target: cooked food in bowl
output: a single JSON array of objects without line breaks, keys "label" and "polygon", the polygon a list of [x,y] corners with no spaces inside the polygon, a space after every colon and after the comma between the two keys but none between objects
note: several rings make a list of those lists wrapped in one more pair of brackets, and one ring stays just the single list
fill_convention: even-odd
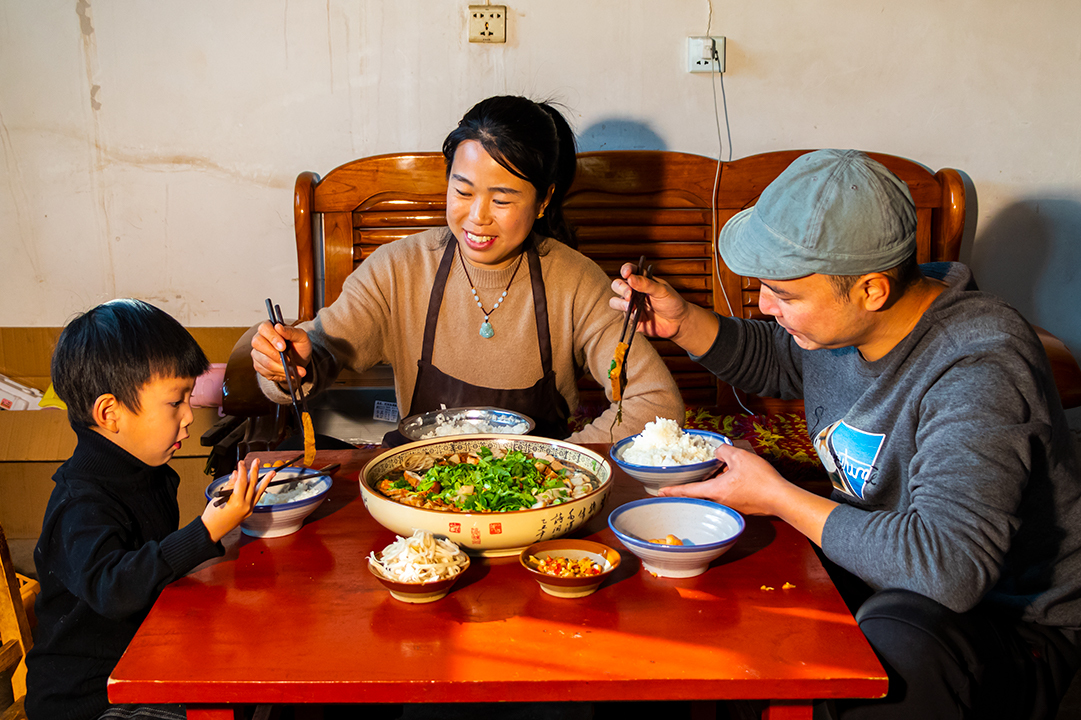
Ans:
[{"label": "cooked food in bowl", "polygon": [[[311,468],[286,468],[278,472],[273,466],[260,468],[260,478],[272,470],[276,471],[275,480],[289,480],[281,484],[268,487],[252,512],[241,524],[241,529],[244,534],[255,537],[277,537],[298,531],[304,521],[321,503],[333,484],[330,476],[304,477],[308,475],[316,475],[318,471]],[[213,501],[220,490],[226,487],[231,477],[223,476],[210,483],[205,492],[208,502]]]},{"label": "cooked food in bowl", "polygon": [[579,468],[537,450],[527,455],[520,450],[498,447],[481,447],[469,452],[456,452],[441,456],[425,453],[412,456],[377,483],[377,488],[384,496],[405,504],[428,509],[461,512],[506,512],[559,504],[587,495],[599,486],[595,477]]},{"label": "cooked food in bowl", "polygon": [[379,553],[370,553],[368,566],[371,573],[390,593],[392,597],[403,602],[414,604],[430,603],[445,597],[461,575],[470,565],[469,557],[452,542],[436,537],[429,531],[417,530],[408,539],[399,535],[396,540]]},{"label": "cooked food in bowl", "polygon": [[650,539],[649,542],[655,544],[659,544],[675,546],[681,546],[685,544],[680,538],[669,533],[665,538],[660,538]]},{"label": "cooked food in bowl", "polygon": [[492,407],[463,407],[431,411],[411,416],[401,421],[398,430],[407,438],[414,441],[439,437],[478,434],[493,434],[526,435],[534,429],[535,425],[531,418],[513,411]]},{"label": "cooked food in bowl", "polygon": [[620,554],[608,546],[592,541],[563,538],[536,543],[524,549],[519,556],[519,562],[538,583],[546,594],[561,598],[580,598],[593,593],[620,564]]},{"label": "cooked food in bowl", "polygon": [[528,564],[533,567],[539,572],[556,577],[590,577],[599,575],[605,570],[600,564],[591,558],[585,557],[575,559],[559,556],[547,556],[539,559],[531,555],[527,559]]},{"label": "cooked food in bowl", "polygon": [[664,487],[702,480],[719,470],[721,465],[715,454],[716,448],[723,444],[731,444],[730,440],[722,435],[702,430],[682,430],[674,421],[658,418],[655,422],[648,423],[642,433],[619,441],[610,448],[610,456],[625,472],[642,483],[649,494],[656,495]]},{"label": "cooked food in bowl", "polygon": [[686,432],[673,420],[658,417],[652,422],[647,422],[642,432],[633,439],[622,452],[622,460],[628,463],[644,466],[662,466],[685,465],[714,460],[714,451],[720,443],[702,435]]},{"label": "cooked food in bowl", "polygon": [[[435,438],[396,447],[374,458],[362,471],[360,486],[362,499],[373,518],[383,526],[400,535],[407,536],[419,527],[457,543],[467,552],[493,556],[511,555],[536,542],[564,536],[585,524],[601,511],[612,487],[611,465],[602,457],[589,449],[562,441],[526,436],[473,435],[448,438]],[[377,487],[383,480],[426,465],[435,466],[435,460],[453,455],[483,455],[483,448],[494,456],[507,457],[516,451],[538,463],[537,455],[550,459],[549,468],[558,463],[571,474],[576,471],[587,475],[590,489],[563,501],[535,507],[538,503],[536,496],[522,509],[502,512],[482,509],[453,511],[405,504],[384,495]],[[483,489],[474,481],[473,494]],[[455,494],[466,495],[463,484]]]},{"label": "cooked food in bowl", "polygon": [[456,576],[469,565],[469,558],[455,543],[436,537],[430,532],[417,529],[409,539],[399,536],[378,555],[373,551],[369,556],[369,564],[377,574],[394,581],[405,583],[429,583]]}]

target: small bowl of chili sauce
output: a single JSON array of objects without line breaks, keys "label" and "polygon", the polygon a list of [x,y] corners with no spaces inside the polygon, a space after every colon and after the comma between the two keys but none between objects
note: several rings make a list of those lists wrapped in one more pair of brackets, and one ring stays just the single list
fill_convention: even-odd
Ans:
[{"label": "small bowl of chili sauce", "polygon": [[521,564],[539,584],[544,593],[561,598],[578,598],[593,594],[620,564],[619,552],[601,543],[587,540],[565,539],[556,539],[536,543],[525,548],[519,556]]}]

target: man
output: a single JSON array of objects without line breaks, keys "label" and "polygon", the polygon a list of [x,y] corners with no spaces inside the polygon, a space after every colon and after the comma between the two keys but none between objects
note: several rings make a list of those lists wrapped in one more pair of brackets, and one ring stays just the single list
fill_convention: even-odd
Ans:
[{"label": "man", "polygon": [[756,206],[735,216],[720,233],[719,250],[732,271],[761,280],[760,308],[777,322],[726,319],[683,300],[667,284],[632,275],[625,265],[611,305],[624,310],[632,287],[649,295],[639,330],[673,340],[724,381],[755,394],[804,399],[809,433],[836,489],[828,499],[797,488],[755,454],[724,445],[716,451],[726,470],[703,482],[665,489],[664,494],[708,498],[749,514],[775,515],[794,526],[821,548],[826,564],[891,678],[885,700],[838,703],[835,711],[843,718],[1051,717],[1081,659],[1081,485],[1076,454],[1043,348],[1026,320],[1002,301],[976,290],[970,271],[961,264],[916,265],[916,211],[906,185],[880,164],[856,151],[824,150],[801,156],[766,189]]}]

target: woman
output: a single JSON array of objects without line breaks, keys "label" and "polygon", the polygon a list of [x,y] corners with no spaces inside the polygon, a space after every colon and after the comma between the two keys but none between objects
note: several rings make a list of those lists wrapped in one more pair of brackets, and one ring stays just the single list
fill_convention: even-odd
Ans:
[{"label": "woman", "polygon": [[[608,371],[622,327],[622,315],[609,307],[610,282],[598,266],[575,250],[576,238],[565,219],[562,204],[577,167],[573,133],[562,115],[550,105],[518,97],[492,97],[473,106],[442,146],[447,168],[447,228],[433,229],[378,248],[345,282],[340,298],[312,321],[293,328],[264,323],[252,340],[252,356],[264,393],[279,404],[290,400],[278,384],[286,381],[278,352],[289,340],[308,393],[326,388],[346,365],[359,371],[385,361],[393,366],[399,411],[405,416],[440,408],[485,405],[520,411],[536,420],[536,434],[559,438],[568,436],[567,419],[578,403],[577,378],[586,371],[607,387]],[[618,410],[614,404],[590,425],[568,438],[574,442],[605,442],[638,432],[658,415],[682,422],[684,409],[677,386],[661,360],[648,342],[639,342],[631,355],[621,423],[612,428]]]}]

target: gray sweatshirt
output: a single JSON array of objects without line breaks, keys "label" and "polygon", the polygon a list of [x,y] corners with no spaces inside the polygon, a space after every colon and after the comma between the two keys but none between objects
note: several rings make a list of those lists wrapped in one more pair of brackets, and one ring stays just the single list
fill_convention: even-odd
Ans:
[{"label": "gray sweatshirt", "polygon": [[1046,355],[1031,326],[1002,300],[976,290],[969,268],[957,263],[923,265],[923,274],[945,280],[949,286],[928,309],[911,333],[882,359],[867,363],[855,348],[805,351],[776,323],[723,319],[717,339],[699,362],[726,381],[746,391],[762,395],[804,399],[809,434],[834,484],[833,500],[843,503],[827,517],[821,543],[826,556],[877,589],[898,588],[921,593],[956,611],[965,611],[985,601],[1027,621],[1062,627],[1081,627],[1081,478],[1077,459]]}]

